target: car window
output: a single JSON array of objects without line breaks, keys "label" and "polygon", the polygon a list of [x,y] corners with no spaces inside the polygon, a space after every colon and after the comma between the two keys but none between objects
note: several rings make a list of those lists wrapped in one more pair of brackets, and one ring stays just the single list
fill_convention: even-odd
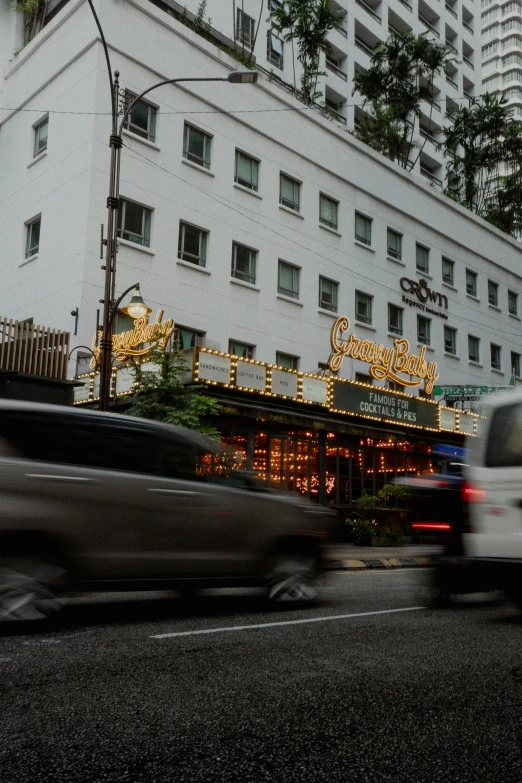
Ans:
[{"label": "car window", "polygon": [[501,406],[493,412],[489,429],[485,460],[485,467],[522,467],[522,403]]},{"label": "car window", "polygon": [[104,419],[79,415],[47,414],[5,411],[0,413],[0,433],[25,457],[32,460],[135,473],[174,477],[195,478],[195,449],[188,443],[166,438],[129,417],[128,422],[120,419]]}]

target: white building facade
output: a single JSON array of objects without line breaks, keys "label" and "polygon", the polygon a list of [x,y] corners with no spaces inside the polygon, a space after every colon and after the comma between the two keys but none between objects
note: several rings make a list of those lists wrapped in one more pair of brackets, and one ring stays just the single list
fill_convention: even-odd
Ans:
[{"label": "white building facade", "polygon": [[497,94],[503,97],[512,111],[513,119],[522,120],[522,4],[516,0],[481,0],[481,33],[482,85],[483,91]]},{"label": "white building facade", "polygon": [[[519,243],[441,195],[421,177],[409,174],[356,141],[342,126],[303,106],[262,75],[257,85],[206,83],[167,85],[153,92],[124,133],[121,173],[121,232],[117,262],[117,294],[138,281],[147,304],[175,321],[182,347],[205,345],[212,350],[311,374],[324,370],[329,358],[332,325],[344,315],[359,339],[392,349],[397,339],[408,339],[410,351],[437,365],[438,385],[508,386],[512,369],[521,377],[522,276]],[[76,331],[72,345],[91,345],[104,279],[100,257],[100,225],[106,222],[110,120],[106,61],[86,0],[70,0],[18,55],[4,58],[0,119],[0,218],[4,237],[0,254],[0,315]],[[239,63],[148,0],[102,0],[96,5],[123,88],[135,94],[168,78],[227,76]],[[265,450],[270,467],[275,459],[281,476],[300,450],[294,435],[299,421],[309,434],[301,437],[308,461],[329,426],[335,439],[335,426],[316,411],[306,424],[304,414],[273,412],[276,435],[263,423],[246,435],[245,412],[228,399],[229,441],[236,454],[245,449],[247,467]],[[362,471],[355,442],[335,448],[338,467],[342,447],[349,451],[350,488],[343,494],[341,480],[332,485],[337,503],[376,488],[381,457],[372,452],[372,467]],[[337,377],[398,391],[413,375],[372,380],[367,360],[345,356]],[[386,435],[360,421],[350,437],[382,440]],[[421,442],[411,467],[403,467],[395,449],[393,469],[383,462],[382,472],[420,469]],[[273,421],[262,397],[255,399],[252,421]],[[313,478],[310,472],[292,487],[313,495]],[[391,425],[385,427],[389,443],[408,442]],[[323,469],[321,500],[328,493]],[[405,390],[418,396],[420,385]]]}]

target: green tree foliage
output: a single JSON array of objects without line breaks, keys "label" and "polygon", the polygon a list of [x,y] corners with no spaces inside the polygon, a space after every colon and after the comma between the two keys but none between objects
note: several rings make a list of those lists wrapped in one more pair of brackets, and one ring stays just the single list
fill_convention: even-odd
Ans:
[{"label": "green tree foliage", "polygon": [[431,127],[431,113],[433,106],[435,74],[444,69],[455,58],[444,44],[436,43],[428,39],[427,34],[415,35],[410,32],[403,34],[392,34],[387,40],[380,42],[374,47],[369,70],[356,72],[353,94],[359,93],[364,99],[362,105],[365,111],[359,126],[354,132],[355,136],[371,147],[408,170],[412,170],[423,148],[419,149],[417,156],[411,160],[412,151],[417,147],[415,140],[415,119],[421,117],[422,102],[427,101],[430,105],[429,123]]},{"label": "green tree foliage", "polygon": [[205,387],[193,384],[185,384],[182,377],[189,371],[183,351],[173,349],[165,352],[156,351],[149,356],[156,369],[149,371],[141,371],[138,367],[136,372],[139,377],[139,390],[129,399],[130,405],[127,411],[128,415],[147,418],[193,429],[219,440],[221,436],[216,428],[203,422],[203,418],[219,415],[220,405],[216,400],[203,394]]},{"label": "green tree foliage", "polygon": [[17,11],[23,14],[24,22],[24,45],[30,42],[42,27],[47,4],[47,0],[15,0],[14,5]]},{"label": "green tree foliage", "polygon": [[317,88],[318,78],[325,73],[319,70],[321,52],[328,54],[333,51],[326,37],[330,31],[340,27],[345,12],[334,10],[331,6],[330,0],[283,0],[280,7],[272,9],[269,18],[280,33],[284,41],[296,40],[298,52],[297,58],[302,66],[301,85],[298,98],[308,105],[313,105],[322,94]]},{"label": "green tree foliage", "polygon": [[496,96],[486,93],[478,98],[470,98],[468,106],[455,106],[446,113],[451,124],[442,129],[444,155],[448,158],[447,173],[448,184],[445,193],[464,206],[480,215],[484,215],[487,210],[488,197],[492,197],[491,180],[500,176],[505,145],[504,140],[509,133],[509,112],[505,105]]}]

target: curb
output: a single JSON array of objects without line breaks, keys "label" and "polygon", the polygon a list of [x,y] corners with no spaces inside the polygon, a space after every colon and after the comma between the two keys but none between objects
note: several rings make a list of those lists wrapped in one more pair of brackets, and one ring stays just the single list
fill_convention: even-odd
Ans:
[{"label": "curb", "polygon": [[390,570],[404,568],[419,568],[433,565],[433,557],[425,556],[420,557],[377,558],[350,559],[340,560],[326,559],[323,565],[324,570],[354,570],[354,571],[366,569],[381,570]]}]

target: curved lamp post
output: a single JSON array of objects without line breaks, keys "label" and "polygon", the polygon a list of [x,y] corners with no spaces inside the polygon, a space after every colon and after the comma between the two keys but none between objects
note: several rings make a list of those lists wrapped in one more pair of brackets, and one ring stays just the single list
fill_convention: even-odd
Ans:
[{"label": "curved lamp post", "polygon": [[[98,28],[107,63],[111,94],[112,131],[110,138],[111,157],[109,195],[107,199],[108,213],[105,264],[102,268],[105,272],[104,298],[99,301],[103,304],[103,318],[102,335],[100,341],[100,389],[99,410],[109,411],[110,387],[112,368],[112,326],[117,309],[123,298],[135,285],[127,289],[115,302],[116,263],[118,220],[118,212],[120,205],[120,169],[122,141],[122,129],[134,105],[152,90],[165,85],[183,82],[207,82],[256,83],[259,75],[254,71],[233,71],[226,77],[205,77],[179,78],[164,80],[153,85],[125,105],[125,91],[120,92],[119,79],[119,72],[115,70],[113,79],[108,48],[103,31],[92,0],[87,0]],[[121,100],[123,100],[123,114],[119,122]],[[144,305],[137,285],[137,293]],[[129,315],[133,316],[131,311],[125,308]]]}]

